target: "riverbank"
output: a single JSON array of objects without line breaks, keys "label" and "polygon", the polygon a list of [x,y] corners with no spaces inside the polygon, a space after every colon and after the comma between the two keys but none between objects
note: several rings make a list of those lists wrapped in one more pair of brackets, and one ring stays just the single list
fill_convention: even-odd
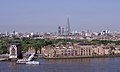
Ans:
[{"label": "riverbank", "polygon": [[116,57],[120,57],[120,55],[106,55],[104,56],[75,56],[63,57],[44,57],[44,59],[73,59],[86,58],[111,58]]}]

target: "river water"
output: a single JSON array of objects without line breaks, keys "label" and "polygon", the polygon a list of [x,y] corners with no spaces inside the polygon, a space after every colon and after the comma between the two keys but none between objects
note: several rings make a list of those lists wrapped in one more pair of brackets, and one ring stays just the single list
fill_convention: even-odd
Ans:
[{"label": "river water", "polygon": [[5,61],[7,62],[0,62],[0,72],[120,72],[120,58],[84,58],[80,59],[61,59],[47,60],[41,59],[37,61],[40,61],[41,64],[39,65],[30,65],[20,64],[16,64],[11,62]]}]

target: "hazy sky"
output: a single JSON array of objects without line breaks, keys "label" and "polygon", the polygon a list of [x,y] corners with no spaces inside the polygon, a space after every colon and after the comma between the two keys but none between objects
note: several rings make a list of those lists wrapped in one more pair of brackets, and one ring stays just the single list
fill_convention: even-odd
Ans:
[{"label": "hazy sky", "polygon": [[80,31],[89,29],[95,31],[100,31],[105,29],[109,29],[113,31],[120,31],[120,0],[0,0],[0,32],[12,31],[12,29],[15,29],[16,31],[23,32],[21,31],[28,32],[32,32],[30,31],[36,32],[34,31],[41,32],[53,32],[57,31],[57,28],[59,25],[65,27],[66,25],[68,15],[69,17],[71,26],[71,30],[76,30]]}]

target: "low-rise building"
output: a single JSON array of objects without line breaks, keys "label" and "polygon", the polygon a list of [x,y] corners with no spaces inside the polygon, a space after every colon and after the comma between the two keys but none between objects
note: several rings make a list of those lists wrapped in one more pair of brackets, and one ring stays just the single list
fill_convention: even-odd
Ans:
[{"label": "low-rise building", "polygon": [[91,45],[86,46],[74,45],[66,45],[64,46],[47,46],[43,48],[42,49],[42,54],[43,54],[48,57],[65,57],[78,56],[92,56],[93,54],[93,46]]},{"label": "low-rise building", "polygon": [[[112,48],[115,48],[108,45],[86,45],[72,44],[67,44],[65,45],[57,45],[51,46],[53,45],[47,46],[42,48],[42,54],[43,54],[47,57],[66,57],[81,56],[81,57],[84,56],[86,57],[89,56],[87,57],[92,56],[98,56],[111,55],[112,53],[112,55],[115,53],[120,53],[120,51],[117,47],[115,50]],[[113,52],[114,50],[114,53]]]},{"label": "low-rise building", "polygon": [[23,58],[21,50],[21,45],[19,44],[15,44],[17,45],[11,45],[9,48],[9,59],[16,59],[17,58],[22,59]]}]

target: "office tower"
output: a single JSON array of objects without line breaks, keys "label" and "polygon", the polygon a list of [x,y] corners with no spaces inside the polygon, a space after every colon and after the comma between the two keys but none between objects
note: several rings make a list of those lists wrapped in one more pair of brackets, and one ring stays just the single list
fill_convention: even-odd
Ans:
[{"label": "office tower", "polygon": [[14,30],[13,30],[12,34],[13,32],[13,34],[14,36],[16,31]]},{"label": "office tower", "polygon": [[58,29],[58,35],[61,35],[62,31],[61,33],[61,26],[59,26]]},{"label": "office tower", "polygon": [[69,18],[68,16],[67,21],[66,31],[66,35],[70,35],[70,25]]},{"label": "office tower", "polygon": [[62,35],[64,35],[64,31],[65,33],[63,26],[62,28]]}]

